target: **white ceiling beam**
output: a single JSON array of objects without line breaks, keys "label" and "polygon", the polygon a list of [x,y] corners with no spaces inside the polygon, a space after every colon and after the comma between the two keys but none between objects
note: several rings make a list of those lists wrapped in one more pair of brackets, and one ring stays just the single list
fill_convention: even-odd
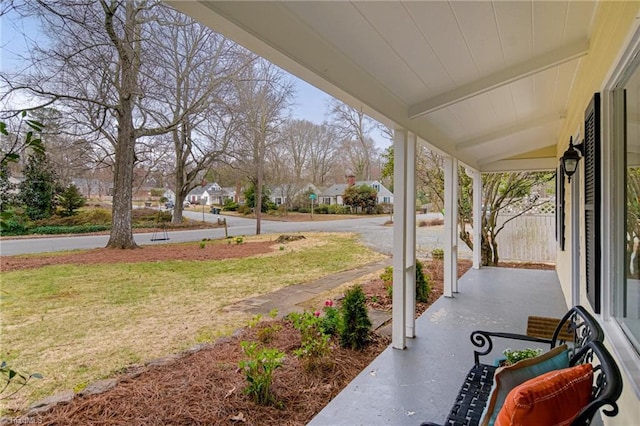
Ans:
[{"label": "white ceiling beam", "polygon": [[487,134],[457,143],[456,146],[456,151],[461,151],[477,147],[490,142],[494,140],[502,138],[524,131],[540,126],[562,120],[566,117],[566,112],[562,111],[558,111],[541,117],[537,117],[519,122],[512,126],[502,128]]},{"label": "white ceiling beam", "polygon": [[548,171],[555,170],[558,165],[558,158],[546,157],[548,158],[524,159],[503,160],[488,164],[482,167],[481,171],[486,173],[497,172],[508,172],[531,171]]},{"label": "white ceiling beam", "polygon": [[551,68],[579,58],[588,53],[589,45],[589,40],[582,40],[541,55],[524,62],[495,73],[413,105],[409,107],[409,118],[414,119],[447,107],[470,98],[541,72]]},{"label": "white ceiling beam", "polygon": [[530,152],[556,145],[554,137],[546,139],[542,138],[529,138],[526,143],[511,143],[508,148],[501,149],[499,154],[492,155],[478,158],[477,162],[481,167],[490,163],[503,160]]}]

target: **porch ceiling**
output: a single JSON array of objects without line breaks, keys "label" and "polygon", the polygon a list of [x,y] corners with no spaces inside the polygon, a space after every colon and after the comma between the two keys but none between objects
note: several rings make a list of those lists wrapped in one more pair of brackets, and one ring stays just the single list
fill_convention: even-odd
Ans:
[{"label": "porch ceiling", "polygon": [[335,97],[363,110],[391,127],[406,128],[430,145],[480,171],[554,169],[557,164],[555,147],[573,83],[588,50],[591,25],[597,5],[595,1],[531,1],[364,1],[342,2],[308,1],[287,2],[203,1],[190,2],[170,1],[171,5]]}]

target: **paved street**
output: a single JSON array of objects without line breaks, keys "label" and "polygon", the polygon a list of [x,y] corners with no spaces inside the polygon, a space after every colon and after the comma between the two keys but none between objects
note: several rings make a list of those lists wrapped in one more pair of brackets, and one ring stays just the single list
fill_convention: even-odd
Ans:
[{"label": "paved street", "polygon": [[[389,219],[388,215],[353,219],[330,221],[286,222],[263,220],[261,234],[273,234],[303,232],[356,232],[360,234],[364,244],[377,251],[388,255],[392,254],[393,230],[391,225],[383,225]],[[99,236],[84,236],[31,238],[0,241],[0,255],[10,255],[106,247],[109,235]],[[437,227],[418,227],[416,231],[417,251],[419,257],[424,257],[434,248],[443,246],[444,237],[442,225]],[[168,232],[169,242],[180,242],[197,241],[203,238],[224,238],[224,228],[212,228],[195,230]],[[255,219],[227,217],[229,236],[255,235]],[[162,244],[168,241],[152,241],[154,232],[135,234],[134,238],[139,245]],[[459,242],[459,257],[470,257],[471,253],[463,242]],[[203,213],[187,211],[183,215],[193,220],[202,220]],[[216,222],[219,216],[204,212],[205,221]],[[437,217],[438,214],[418,215],[417,221]]]}]

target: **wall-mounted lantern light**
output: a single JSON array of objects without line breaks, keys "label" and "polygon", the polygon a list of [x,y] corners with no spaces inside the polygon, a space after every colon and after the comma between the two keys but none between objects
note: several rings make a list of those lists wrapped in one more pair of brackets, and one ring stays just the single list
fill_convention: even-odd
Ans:
[{"label": "wall-mounted lantern light", "polygon": [[577,169],[580,158],[581,149],[582,145],[573,145],[573,141],[571,136],[569,147],[564,153],[560,160],[562,164],[564,172],[568,178],[568,181],[571,182],[571,178]]}]

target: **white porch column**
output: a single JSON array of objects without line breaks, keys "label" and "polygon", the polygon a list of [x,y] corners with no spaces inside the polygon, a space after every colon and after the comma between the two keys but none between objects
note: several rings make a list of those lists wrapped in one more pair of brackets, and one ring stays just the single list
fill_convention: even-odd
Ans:
[{"label": "white porch column", "polygon": [[393,292],[392,315],[392,347],[396,349],[405,349],[406,345],[405,337],[406,315],[406,279],[405,266],[407,262],[407,229],[406,225],[407,211],[407,132],[403,130],[394,130],[394,196],[393,241]]},{"label": "white porch column", "polygon": [[472,256],[473,260],[473,269],[480,269],[481,263],[481,256],[482,252],[481,250],[482,204],[482,193],[483,189],[481,172],[476,171],[471,171],[470,176],[473,180],[473,224],[472,222],[473,230],[473,252]]},{"label": "white porch column", "polygon": [[416,256],[416,213],[415,209],[416,201],[415,162],[417,142],[417,135],[410,133],[408,137],[406,153],[406,185],[405,189],[406,195],[406,265],[405,273],[406,279],[406,302],[405,337],[410,338],[415,338],[415,304],[416,282],[415,272]]},{"label": "white porch column", "polygon": [[457,293],[457,243],[458,239],[457,226],[457,217],[458,207],[457,203],[458,183],[458,160],[451,157],[444,157],[444,189],[445,203],[444,226],[445,230],[444,241],[444,297],[453,297],[453,293]]}]

